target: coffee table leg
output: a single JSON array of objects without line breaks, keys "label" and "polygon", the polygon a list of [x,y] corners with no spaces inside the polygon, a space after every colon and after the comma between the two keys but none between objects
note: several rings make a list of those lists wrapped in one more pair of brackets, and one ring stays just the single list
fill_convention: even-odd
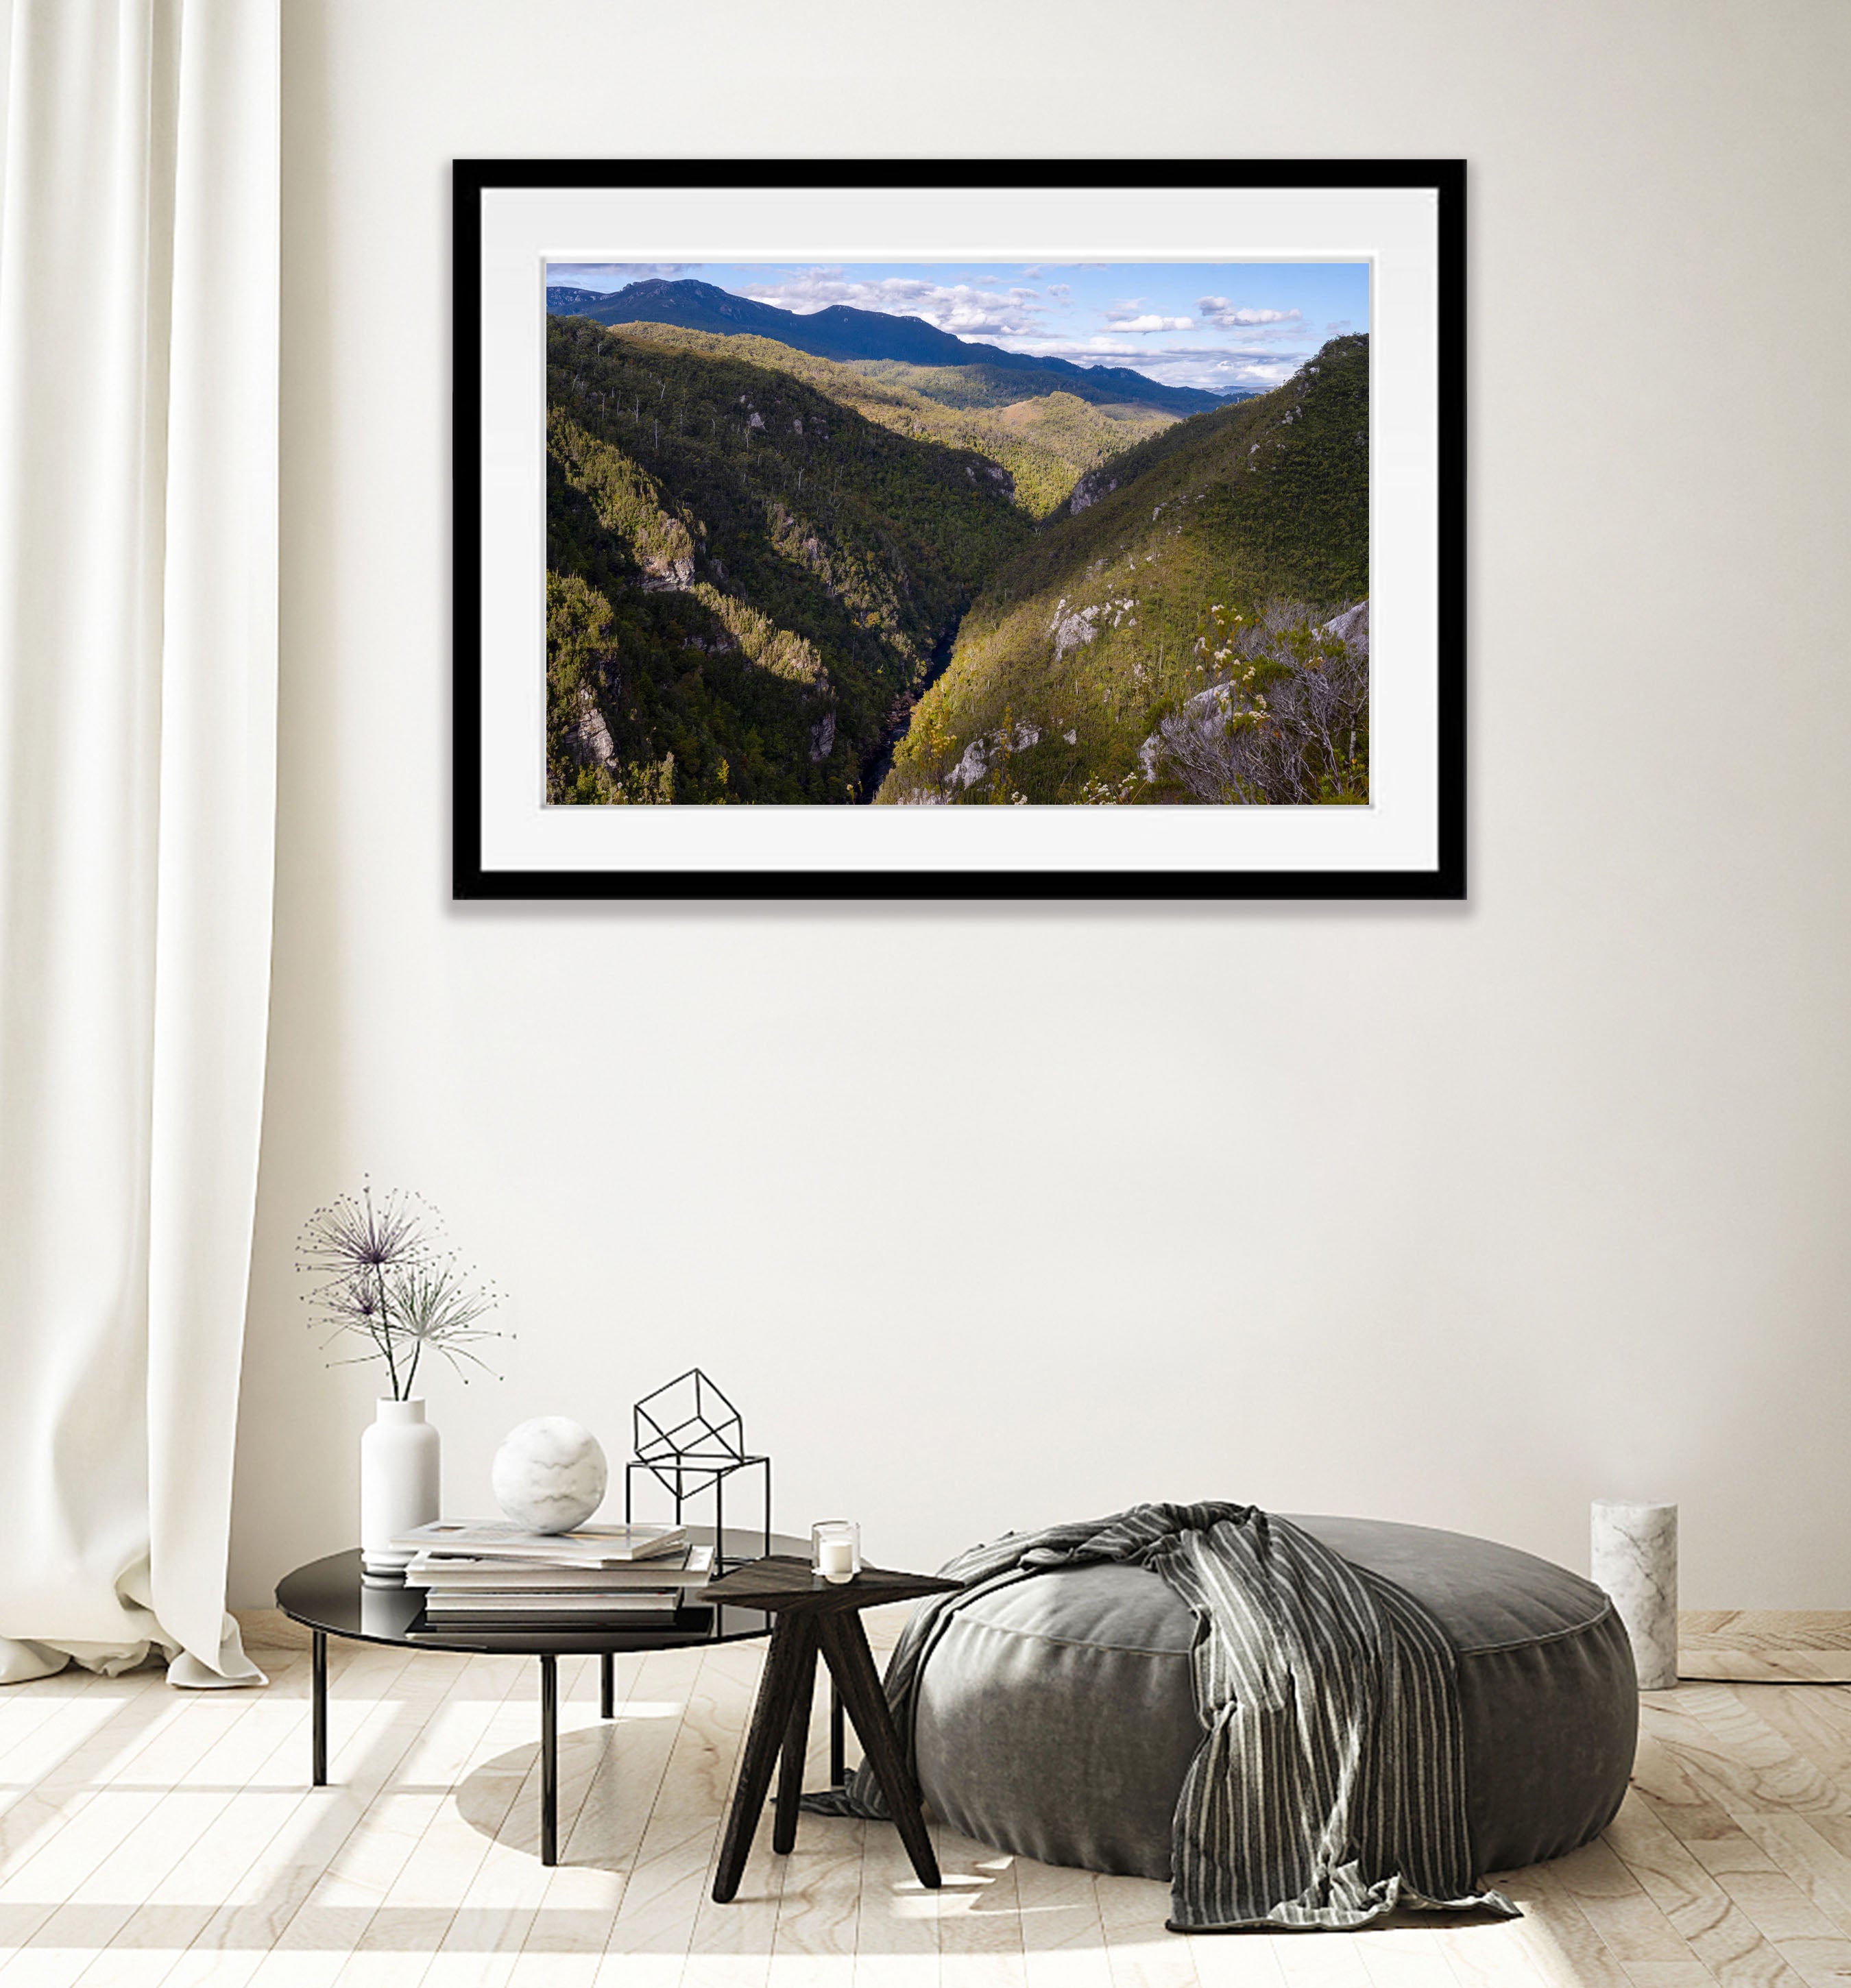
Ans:
[{"label": "coffee table leg", "polygon": [[837,1679],[861,1742],[865,1760],[871,1767],[919,1881],[928,1888],[939,1888],[942,1879],[921,1810],[917,1788],[893,1727],[881,1682],[858,1614],[847,1611],[822,1616],[819,1623],[822,1652]]},{"label": "coffee table leg", "polygon": [[327,1655],[326,1632],[316,1629],[312,1636],[312,1785],[318,1787],[327,1785]]},{"label": "coffee table leg", "polygon": [[614,1716],[614,1653],[607,1651],[602,1653],[601,1658],[601,1719],[607,1721]]},{"label": "coffee table leg", "polygon": [[540,1655],[541,1772],[541,1810],[540,1849],[542,1865],[551,1867],[557,1863],[557,1657],[550,1652]]},{"label": "coffee table leg", "polygon": [[777,1854],[787,1854],[794,1848],[803,1787],[817,1646],[815,1629],[809,1623],[800,1621],[796,1625],[804,1631],[804,1647],[797,1655],[790,1712],[783,1736],[781,1767],[775,1805],[773,1846]]},{"label": "coffee table leg", "polygon": [[785,1617],[773,1628],[715,1876],[712,1894],[715,1902],[728,1903],[736,1896],[760,1814],[789,1726],[792,1694],[801,1655],[810,1644],[799,1618]]}]

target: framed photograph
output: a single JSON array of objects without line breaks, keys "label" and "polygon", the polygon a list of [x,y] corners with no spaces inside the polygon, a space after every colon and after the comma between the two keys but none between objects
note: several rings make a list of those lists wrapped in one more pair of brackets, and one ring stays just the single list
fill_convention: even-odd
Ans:
[{"label": "framed photograph", "polygon": [[1462,898],[1464,894],[1464,166],[1459,161],[979,163],[459,161],[455,167],[455,894],[459,898]]}]

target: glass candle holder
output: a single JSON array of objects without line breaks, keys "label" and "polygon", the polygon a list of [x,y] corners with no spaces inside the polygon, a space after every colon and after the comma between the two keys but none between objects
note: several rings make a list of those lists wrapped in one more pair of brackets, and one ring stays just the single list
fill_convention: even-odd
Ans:
[{"label": "glass candle holder", "polygon": [[854,1521],[833,1520],[817,1522],[811,1529],[813,1570],[817,1576],[832,1584],[844,1584],[854,1579],[861,1568],[859,1525]]}]

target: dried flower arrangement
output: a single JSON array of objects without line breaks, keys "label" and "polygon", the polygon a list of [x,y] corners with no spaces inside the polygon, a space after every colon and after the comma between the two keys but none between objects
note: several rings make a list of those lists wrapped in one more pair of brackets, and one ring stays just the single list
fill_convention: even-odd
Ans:
[{"label": "dried flower arrangement", "polygon": [[461,1265],[457,1253],[445,1248],[442,1218],[422,1197],[394,1188],[375,1198],[369,1181],[357,1195],[344,1194],[314,1211],[301,1232],[297,1246],[297,1273],[316,1280],[302,1297],[312,1310],[311,1325],[329,1331],[328,1345],[350,1334],[367,1341],[366,1349],[332,1365],[381,1358],[386,1362],[393,1400],[410,1400],[421,1361],[427,1351],[442,1355],[467,1384],[465,1364],[493,1372],[472,1347],[484,1340],[509,1337],[479,1324],[502,1301],[500,1292]]}]

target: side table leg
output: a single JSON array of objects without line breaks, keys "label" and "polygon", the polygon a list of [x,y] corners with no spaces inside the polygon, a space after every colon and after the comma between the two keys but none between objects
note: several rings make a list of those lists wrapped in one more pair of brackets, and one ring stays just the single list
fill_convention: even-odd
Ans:
[{"label": "side table leg", "polygon": [[846,1612],[822,1616],[819,1624],[823,1655],[837,1679],[862,1745],[865,1760],[871,1767],[918,1877],[927,1888],[939,1888],[942,1878],[921,1810],[918,1790],[892,1725],[885,1697],[858,1614]]},{"label": "side table leg", "polygon": [[607,1722],[614,1716],[614,1652],[606,1651],[601,1655],[601,1718]]},{"label": "side table leg", "polygon": [[841,1689],[831,1670],[830,1675],[831,1696],[830,1719],[830,1786],[838,1790],[844,1786],[846,1780],[844,1713]]},{"label": "side table leg", "polygon": [[804,1773],[818,1640],[813,1623],[800,1617],[793,1626],[804,1636],[803,1647],[797,1657],[790,1712],[783,1736],[781,1766],[775,1805],[773,1846],[776,1854],[788,1854],[794,1846]]},{"label": "side table leg", "polygon": [[557,1864],[557,1657],[550,1652],[540,1655],[541,1734],[540,1750],[541,1784],[540,1854],[542,1865],[550,1867]]},{"label": "side table leg", "polygon": [[756,1829],[789,1725],[798,1657],[806,1641],[796,1618],[787,1617],[780,1619],[772,1634],[715,1875],[712,1894],[716,1903],[727,1903],[736,1896]]},{"label": "side table leg", "polygon": [[312,1785],[318,1787],[327,1785],[327,1652],[326,1632],[316,1629],[312,1635]]}]

